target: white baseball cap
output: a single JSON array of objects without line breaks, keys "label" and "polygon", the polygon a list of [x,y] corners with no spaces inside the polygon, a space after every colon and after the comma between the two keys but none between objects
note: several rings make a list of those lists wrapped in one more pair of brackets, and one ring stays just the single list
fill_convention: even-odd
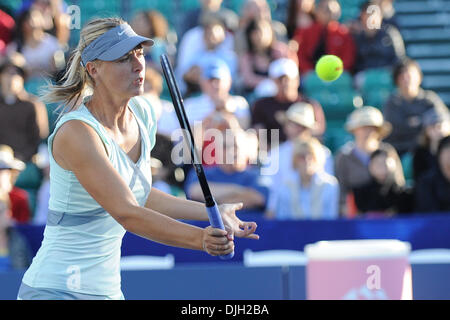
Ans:
[{"label": "white baseball cap", "polygon": [[269,68],[268,73],[270,78],[278,78],[282,76],[287,76],[290,78],[295,78],[299,76],[299,72],[297,64],[292,60],[287,58],[281,58],[272,62],[269,66]]}]

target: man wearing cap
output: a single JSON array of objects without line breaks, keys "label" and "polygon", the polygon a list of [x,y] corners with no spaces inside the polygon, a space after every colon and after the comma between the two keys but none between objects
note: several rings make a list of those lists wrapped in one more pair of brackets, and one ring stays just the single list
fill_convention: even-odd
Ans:
[{"label": "man wearing cap", "polygon": [[384,120],[382,113],[377,108],[370,106],[364,106],[353,111],[349,116],[345,125],[346,130],[353,134],[355,140],[346,143],[337,153],[335,157],[335,173],[340,185],[340,213],[347,217],[350,213],[347,203],[350,190],[354,187],[357,187],[370,181],[370,175],[368,167],[371,153],[379,148],[381,145],[386,148],[394,148],[388,144],[381,142],[391,131],[392,126]]},{"label": "man wearing cap", "polygon": [[28,163],[37,152],[38,146],[42,139],[46,138],[48,134],[48,120],[47,111],[44,105],[25,91],[24,86],[24,82],[26,78],[26,71],[24,67],[25,62],[23,58],[19,53],[6,58],[0,65],[0,144],[5,144],[13,147],[16,157]]},{"label": "man wearing cap", "polygon": [[250,111],[248,103],[244,97],[230,94],[230,90],[232,85],[232,79],[230,71],[227,65],[223,60],[216,58],[211,58],[202,63],[202,70],[200,82],[201,91],[201,95],[196,97],[186,98],[185,103],[186,113],[191,124],[202,121],[210,114],[214,111],[233,113],[237,118],[242,128],[248,128],[250,120]]},{"label": "man wearing cap", "polygon": [[153,109],[146,99],[142,98],[145,66],[143,46],[152,46],[153,40],[137,35],[127,23],[119,18],[97,18],[87,23],[80,32],[80,40],[62,81],[52,86],[44,97],[46,101],[62,103],[64,108],[55,129],[48,139],[50,166],[50,195],[47,222],[43,241],[31,265],[25,273],[18,294],[18,299],[124,299],[121,289],[120,266],[120,250],[124,234],[128,231],[147,239],[168,245],[204,251],[212,255],[226,255],[234,250],[234,236],[257,239],[255,222],[242,222],[235,214],[243,204],[223,204],[218,207],[227,231],[210,227],[200,228],[177,220],[209,220],[204,204],[172,196],[152,187],[151,166],[151,151],[155,145],[156,119]]},{"label": "man wearing cap", "polygon": [[275,96],[262,98],[256,101],[251,108],[252,114],[252,127],[256,129],[268,129],[268,145],[271,145],[271,129],[279,130],[279,143],[286,141],[286,134],[283,132],[281,124],[276,120],[275,115],[278,111],[286,111],[294,102],[308,102],[314,107],[314,115],[316,126],[313,131],[313,135],[319,137],[324,133],[326,127],[324,114],[320,104],[305,97],[298,92],[300,80],[298,68],[295,62],[286,58],[281,58],[272,62],[269,67],[269,76],[275,83],[277,88],[277,92]]}]

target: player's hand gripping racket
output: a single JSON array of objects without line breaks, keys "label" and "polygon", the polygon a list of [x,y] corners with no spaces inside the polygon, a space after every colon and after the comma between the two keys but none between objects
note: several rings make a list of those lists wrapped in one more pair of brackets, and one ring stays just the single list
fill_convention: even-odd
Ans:
[{"label": "player's hand gripping racket", "polygon": [[[197,153],[192,132],[185,111],[183,100],[176,81],[172,67],[168,58],[165,54],[162,54],[160,58],[163,72],[167,83],[174,106],[180,125],[183,130],[184,138],[190,149],[192,163],[194,167],[203,193],[205,199],[205,203],[211,226],[215,228],[225,229],[218,207],[211,193],[202,165]],[[226,255],[220,256],[223,259],[230,259],[234,256],[234,252]]]}]

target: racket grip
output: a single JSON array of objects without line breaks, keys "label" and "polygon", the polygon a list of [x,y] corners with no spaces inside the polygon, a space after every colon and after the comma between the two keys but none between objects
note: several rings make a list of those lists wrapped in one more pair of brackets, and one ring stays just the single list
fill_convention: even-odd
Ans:
[{"label": "racket grip", "polygon": [[[225,228],[221,217],[220,212],[216,204],[213,205],[215,206],[207,207],[206,208],[207,210],[210,223],[213,228],[218,228],[224,230],[225,230]],[[234,254],[234,250],[233,252],[226,255],[223,255],[219,256],[221,259],[226,260],[233,258]]]}]

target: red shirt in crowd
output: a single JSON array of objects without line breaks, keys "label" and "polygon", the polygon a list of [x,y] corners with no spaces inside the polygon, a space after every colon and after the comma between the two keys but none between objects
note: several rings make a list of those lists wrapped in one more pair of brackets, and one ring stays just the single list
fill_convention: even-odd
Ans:
[{"label": "red shirt in crowd", "polygon": [[314,69],[317,57],[315,58],[316,50],[320,43],[320,39],[324,36],[324,50],[323,54],[330,54],[335,55],[341,58],[343,62],[345,71],[351,71],[355,63],[356,51],[356,47],[353,39],[347,27],[335,21],[332,21],[326,26],[316,22],[309,27],[304,29],[298,29],[295,33],[293,38],[299,45],[298,53],[299,67],[300,73],[305,73]]},{"label": "red shirt in crowd", "polygon": [[14,221],[20,223],[26,223],[30,221],[31,215],[29,204],[28,194],[25,190],[15,187],[13,187],[9,194],[11,205],[11,215]]},{"label": "red shirt in crowd", "polygon": [[9,15],[3,11],[1,9],[0,12],[0,53],[4,53],[5,50],[8,43],[11,41],[13,29],[14,29],[15,23],[14,19]]}]

